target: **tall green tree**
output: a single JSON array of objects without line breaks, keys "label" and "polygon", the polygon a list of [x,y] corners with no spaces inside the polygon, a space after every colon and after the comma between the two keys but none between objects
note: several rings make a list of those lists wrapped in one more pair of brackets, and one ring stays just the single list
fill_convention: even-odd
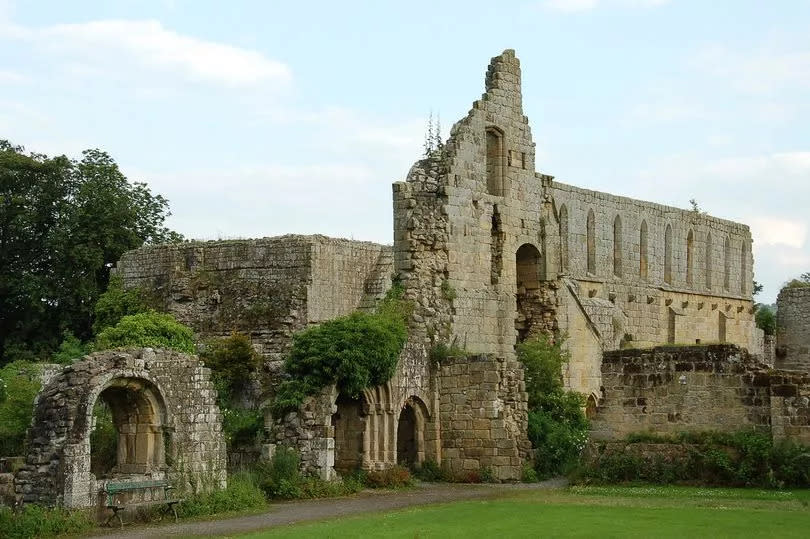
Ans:
[{"label": "tall green tree", "polygon": [[86,150],[79,161],[62,156],[50,158],[42,154],[26,153],[23,148],[0,139],[0,365],[15,359],[45,359],[57,346],[65,330],[86,341],[92,334],[93,310],[98,297],[107,287],[110,269],[125,251],[139,247],[146,243],[179,242],[183,237],[165,227],[165,219],[169,216],[168,201],[160,195],[154,195],[144,183],[130,183],[109,155],[99,150]]}]

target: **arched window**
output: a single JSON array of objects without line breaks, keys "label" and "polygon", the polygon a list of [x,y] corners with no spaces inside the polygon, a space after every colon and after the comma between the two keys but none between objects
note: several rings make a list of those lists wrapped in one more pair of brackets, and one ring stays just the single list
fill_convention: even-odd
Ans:
[{"label": "arched window", "polygon": [[595,217],[592,209],[588,212],[586,225],[587,271],[591,275],[596,275],[596,251],[595,228]]},{"label": "arched window", "polygon": [[622,277],[622,225],[620,216],[617,215],[614,220],[613,229],[613,272],[615,276]]},{"label": "arched window", "polygon": [[566,206],[562,205],[559,211],[559,229],[561,245],[560,246],[561,268],[562,272],[568,272],[568,258],[569,254],[568,245],[568,211]]},{"label": "arched window", "polygon": [[503,133],[496,128],[491,127],[486,129],[486,159],[487,181],[487,190],[490,195],[503,196],[504,155]]},{"label": "arched window", "polygon": [[724,291],[728,292],[730,289],[730,270],[731,248],[730,238],[727,235],[725,239],[724,252]]},{"label": "arched window", "polygon": [[664,260],[664,282],[668,284],[672,284],[672,227],[668,224],[665,231]]},{"label": "arched window", "polygon": [[686,247],[686,280],[688,285],[691,286],[693,285],[693,275],[694,253],[693,255],[694,247],[694,232],[690,229],[688,233]]},{"label": "arched window", "polygon": [[705,260],[706,286],[708,290],[712,288],[713,255],[712,237],[710,233],[707,235],[706,244]]},{"label": "arched window", "polygon": [[647,280],[648,276],[648,229],[646,221],[643,220],[640,227],[639,250],[640,255],[639,268],[639,275],[643,280]]},{"label": "arched window", "polygon": [[749,256],[748,245],[747,241],[743,239],[741,250],[740,283],[740,291],[741,295],[747,295],[747,284],[749,281],[747,267],[748,269],[748,260]]}]

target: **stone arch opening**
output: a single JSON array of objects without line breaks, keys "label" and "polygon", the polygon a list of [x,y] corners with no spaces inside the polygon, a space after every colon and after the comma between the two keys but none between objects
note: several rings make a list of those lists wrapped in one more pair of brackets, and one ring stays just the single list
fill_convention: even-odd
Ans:
[{"label": "stone arch opening", "polygon": [[686,251],[686,280],[688,285],[691,286],[693,285],[694,272],[693,266],[694,262],[694,232],[690,229],[687,236]]},{"label": "stone arch opening", "polygon": [[595,226],[595,216],[593,210],[589,209],[586,222],[586,237],[587,259],[587,274],[596,275],[596,249]]},{"label": "stone arch opening", "polygon": [[672,270],[672,227],[668,223],[665,230],[664,253],[664,282],[671,285],[673,281]]},{"label": "stone arch opening", "polygon": [[567,207],[563,204],[559,211],[559,226],[560,240],[561,272],[567,272],[569,265],[568,259],[569,257],[568,238],[569,233],[568,216],[568,212]]},{"label": "stone arch opening", "polygon": [[596,418],[598,405],[596,397],[592,394],[590,394],[587,399],[585,409],[585,415],[588,420],[592,420]]},{"label": "stone arch opening", "polygon": [[499,129],[495,127],[488,127],[486,130],[486,161],[487,183],[487,190],[488,194],[496,196],[503,196],[504,172],[504,151],[503,132]]},{"label": "stone arch opening", "polygon": [[491,284],[496,286],[499,282],[503,264],[503,246],[505,235],[502,226],[502,219],[497,205],[494,205],[491,220],[491,243],[490,247],[491,263]]},{"label": "stone arch opening", "polygon": [[336,410],[331,419],[331,424],[334,430],[334,468],[339,474],[344,475],[352,473],[361,467],[363,463],[364,447],[364,434],[366,426],[365,400],[361,397],[355,398],[341,393],[335,402]]},{"label": "stone arch opening", "polygon": [[706,288],[711,290],[712,286],[713,256],[713,251],[712,238],[711,233],[707,234],[706,245],[705,261],[706,269],[705,267],[706,279]]},{"label": "stone arch opening", "polygon": [[[101,389],[91,410],[90,455],[91,459],[90,466],[92,471],[101,475],[144,474],[156,472],[164,469],[166,462],[166,442],[169,438],[164,431],[167,424],[165,403],[159,390],[148,380],[132,377],[122,377],[111,380]],[[109,426],[99,423],[109,418],[111,422],[113,440],[98,436],[101,429]],[[114,452],[108,453],[100,444],[114,446]]]},{"label": "stone arch opening", "polygon": [[747,295],[748,271],[748,262],[749,254],[748,243],[743,239],[741,250],[740,267],[740,295]]},{"label": "stone arch opening", "polygon": [[641,224],[639,236],[639,275],[642,280],[647,280],[648,276],[648,227],[645,219]]},{"label": "stone arch opening", "polygon": [[726,236],[724,244],[724,281],[723,288],[727,293],[730,289],[730,272],[731,250],[731,244],[730,240],[728,236]]},{"label": "stone arch opening", "polygon": [[397,424],[397,463],[403,466],[410,467],[420,464],[425,461],[425,442],[424,437],[427,414],[425,405],[418,397],[412,396],[404,402],[400,412]]},{"label": "stone arch opening", "polygon": [[620,216],[618,215],[614,218],[613,229],[613,274],[616,276],[621,277],[623,273],[622,270],[622,253],[623,249],[622,240],[622,224]]},{"label": "stone arch opening", "polygon": [[542,279],[542,255],[539,249],[529,242],[520,246],[516,252],[515,258],[516,262],[516,305],[517,309],[515,327],[518,333],[518,343],[524,340],[531,334],[535,321],[542,321],[542,307],[540,289],[540,283]]}]

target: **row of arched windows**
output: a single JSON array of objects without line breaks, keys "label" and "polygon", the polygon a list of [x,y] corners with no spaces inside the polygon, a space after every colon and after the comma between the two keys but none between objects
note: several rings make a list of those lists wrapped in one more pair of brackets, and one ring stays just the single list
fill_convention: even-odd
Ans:
[{"label": "row of arched windows", "polygon": [[[613,276],[624,277],[624,255],[622,221],[620,216],[616,215],[613,222],[613,262],[612,266]],[[596,222],[593,210],[589,209],[586,220],[586,270],[588,274],[596,275]],[[639,251],[638,276],[644,280],[648,280],[649,262],[649,231],[646,220],[642,220],[639,229]],[[568,270],[569,249],[568,242],[569,233],[568,210],[564,204],[559,210],[559,219],[561,242],[561,261],[563,272]],[[664,234],[664,267],[663,278],[665,283],[673,284],[673,233],[672,226],[667,224]],[[691,228],[687,235],[685,248],[686,252],[686,285],[692,287],[697,286],[695,275],[695,233]],[[707,289],[712,289],[713,261],[714,256],[712,235],[708,232],[705,244],[705,284]],[[727,235],[724,239],[724,256],[723,291],[730,292],[730,284],[732,251],[730,239]],[[747,269],[749,254],[747,242],[743,241],[740,253],[740,294],[745,295],[747,291]]]}]

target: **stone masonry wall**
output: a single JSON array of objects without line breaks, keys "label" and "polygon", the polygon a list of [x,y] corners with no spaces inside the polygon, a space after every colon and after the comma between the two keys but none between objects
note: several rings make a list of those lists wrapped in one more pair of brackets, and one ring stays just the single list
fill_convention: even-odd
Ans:
[{"label": "stone masonry wall", "polygon": [[484,355],[458,358],[447,358],[439,367],[440,405],[440,423],[442,438],[442,463],[453,473],[462,477],[466,474],[480,472],[482,468],[490,468],[497,480],[520,480],[523,464],[529,456],[531,446],[527,436],[527,398],[522,367],[514,360],[495,359]]},{"label": "stone masonry wall", "polygon": [[[693,344],[697,342],[727,342],[748,348],[753,354],[761,354],[762,343],[756,339],[753,315],[751,235],[748,226],[699,213],[579,188],[554,182],[549,191],[566,223],[560,226],[563,248],[562,272],[578,281],[578,293],[582,297],[610,300],[625,316],[616,322],[617,328],[640,347],[666,343]],[[594,212],[594,272],[588,272],[587,220],[589,212]],[[671,279],[665,281],[665,233],[668,225],[671,230]],[[620,265],[618,275],[614,267],[615,249],[614,228],[618,218]],[[646,257],[642,257],[642,225],[646,225]],[[607,350],[618,348],[620,338],[604,342]],[[687,271],[687,260],[692,266]]]},{"label": "stone masonry wall", "polygon": [[735,431],[747,428],[756,428],[773,432],[774,438],[791,438],[806,442],[810,437],[810,416],[809,412],[810,380],[807,375],[773,370],[733,344],[684,347],[666,347],[605,352],[602,365],[603,395],[595,417],[592,421],[592,438],[598,440],[617,440],[639,431],[663,434],[690,431]]},{"label": "stone masonry wall", "polygon": [[777,299],[777,325],[775,366],[778,368],[810,372],[810,287],[795,287],[793,288],[783,288],[780,292]]},{"label": "stone masonry wall", "polygon": [[264,356],[271,371],[278,371],[292,333],[309,325],[350,313],[359,308],[372,309],[390,286],[390,277],[393,271],[390,247],[369,243],[315,236],[289,236],[272,238],[207,242],[195,242],[147,247],[125,253],[115,270],[122,277],[126,287],[143,289],[155,307],[175,315],[181,322],[191,326],[203,337],[224,336],[235,330],[249,334],[256,349]]},{"label": "stone masonry wall", "polygon": [[[125,451],[137,451],[139,458],[149,453],[162,463],[136,471],[116,473],[113,480],[169,479],[179,489],[203,490],[226,485],[226,458],[220,411],[216,403],[216,392],[210,379],[210,371],[195,357],[168,351],[145,349],[97,352],[65,368],[42,389],[36,400],[32,426],[28,433],[26,462],[15,478],[16,491],[23,501],[70,507],[95,507],[106,483],[90,471],[90,435],[93,425],[93,407],[104,390],[111,387],[131,392],[132,397],[149,394],[150,403],[139,410],[114,410],[114,412],[138,417],[140,422],[153,421],[150,425],[137,426],[152,433],[137,437],[136,446],[127,447]],[[168,450],[165,460],[162,456],[164,450]],[[146,417],[147,410],[155,417]],[[119,458],[123,449],[119,446]]]}]

